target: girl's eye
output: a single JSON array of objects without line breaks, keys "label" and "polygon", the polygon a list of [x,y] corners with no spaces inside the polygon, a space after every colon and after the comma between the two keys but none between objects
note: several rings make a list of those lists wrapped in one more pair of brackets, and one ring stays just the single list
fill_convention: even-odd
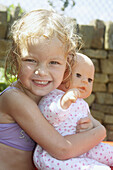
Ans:
[{"label": "girl's eye", "polygon": [[77,73],[76,72],[76,77],[80,78],[81,76],[81,74]]},{"label": "girl's eye", "polygon": [[25,61],[33,63],[35,63],[37,62],[33,59],[25,59]]},{"label": "girl's eye", "polygon": [[93,80],[90,78],[88,78],[88,82],[91,83]]},{"label": "girl's eye", "polygon": [[55,61],[51,61],[50,64],[55,64],[53,65],[61,64],[59,62]]}]

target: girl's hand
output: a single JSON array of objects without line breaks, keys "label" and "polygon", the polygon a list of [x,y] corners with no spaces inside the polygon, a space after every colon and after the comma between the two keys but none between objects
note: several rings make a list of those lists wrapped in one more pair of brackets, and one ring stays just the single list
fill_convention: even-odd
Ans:
[{"label": "girl's hand", "polygon": [[61,103],[61,107],[64,109],[67,109],[71,104],[76,102],[77,98],[80,97],[80,93],[78,89],[73,89],[75,88],[68,90],[62,97],[60,103]]},{"label": "girl's hand", "polygon": [[76,133],[81,133],[79,132],[87,131],[93,128],[94,126],[93,121],[90,117],[89,115],[88,117],[82,118],[77,122],[76,131]]}]

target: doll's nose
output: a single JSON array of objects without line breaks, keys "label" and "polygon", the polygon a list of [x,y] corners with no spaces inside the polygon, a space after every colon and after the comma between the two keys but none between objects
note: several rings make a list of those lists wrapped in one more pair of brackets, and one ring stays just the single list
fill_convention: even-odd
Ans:
[{"label": "doll's nose", "polygon": [[84,77],[82,80],[83,83],[87,84],[88,83],[88,79]]}]

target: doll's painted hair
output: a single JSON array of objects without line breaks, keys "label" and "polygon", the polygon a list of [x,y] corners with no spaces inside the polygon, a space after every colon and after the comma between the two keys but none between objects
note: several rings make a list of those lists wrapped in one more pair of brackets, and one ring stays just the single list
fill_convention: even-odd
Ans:
[{"label": "doll's painted hair", "polygon": [[52,10],[41,9],[39,10],[35,10],[25,14],[22,18],[16,21],[15,21],[11,28],[11,32],[12,46],[10,50],[9,51],[6,61],[5,70],[5,74],[7,79],[7,75],[6,73],[8,73],[11,75],[18,76],[21,64],[21,56],[22,58],[20,47],[21,46],[25,53],[28,49],[27,48],[28,40],[32,38],[36,39],[41,38],[41,37],[50,39],[55,36],[65,45],[65,55],[67,58],[68,61],[68,55],[72,57],[69,57],[69,62],[70,66],[73,65],[74,61],[74,57],[76,50],[76,46],[78,39],[78,37],[75,33],[74,35],[73,29],[71,29],[69,21],[67,23],[66,17],[62,16],[64,15],[59,15],[59,14]]}]

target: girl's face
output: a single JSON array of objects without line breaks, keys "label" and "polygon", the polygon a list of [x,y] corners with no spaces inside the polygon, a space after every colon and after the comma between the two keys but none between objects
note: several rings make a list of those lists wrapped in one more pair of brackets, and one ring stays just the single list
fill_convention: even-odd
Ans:
[{"label": "girl's face", "polygon": [[26,91],[31,92],[29,93],[38,96],[43,96],[47,94],[51,91],[55,89],[59,86],[62,81],[64,74],[66,65],[65,48],[64,46],[58,38],[54,37],[54,38],[50,40],[46,38],[41,38],[37,40],[38,39],[32,39],[28,41],[28,54],[25,54],[24,49],[23,51],[21,47],[22,59],[22,63],[19,75],[19,79],[21,82]]},{"label": "girl's face", "polygon": [[73,68],[72,73],[72,77],[70,85],[70,88],[77,88],[80,92],[80,98],[86,98],[91,94],[93,85],[94,75],[94,68],[93,64],[90,63],[90,64],[87,62],[82,62],[80,63],[79,63]]}]

